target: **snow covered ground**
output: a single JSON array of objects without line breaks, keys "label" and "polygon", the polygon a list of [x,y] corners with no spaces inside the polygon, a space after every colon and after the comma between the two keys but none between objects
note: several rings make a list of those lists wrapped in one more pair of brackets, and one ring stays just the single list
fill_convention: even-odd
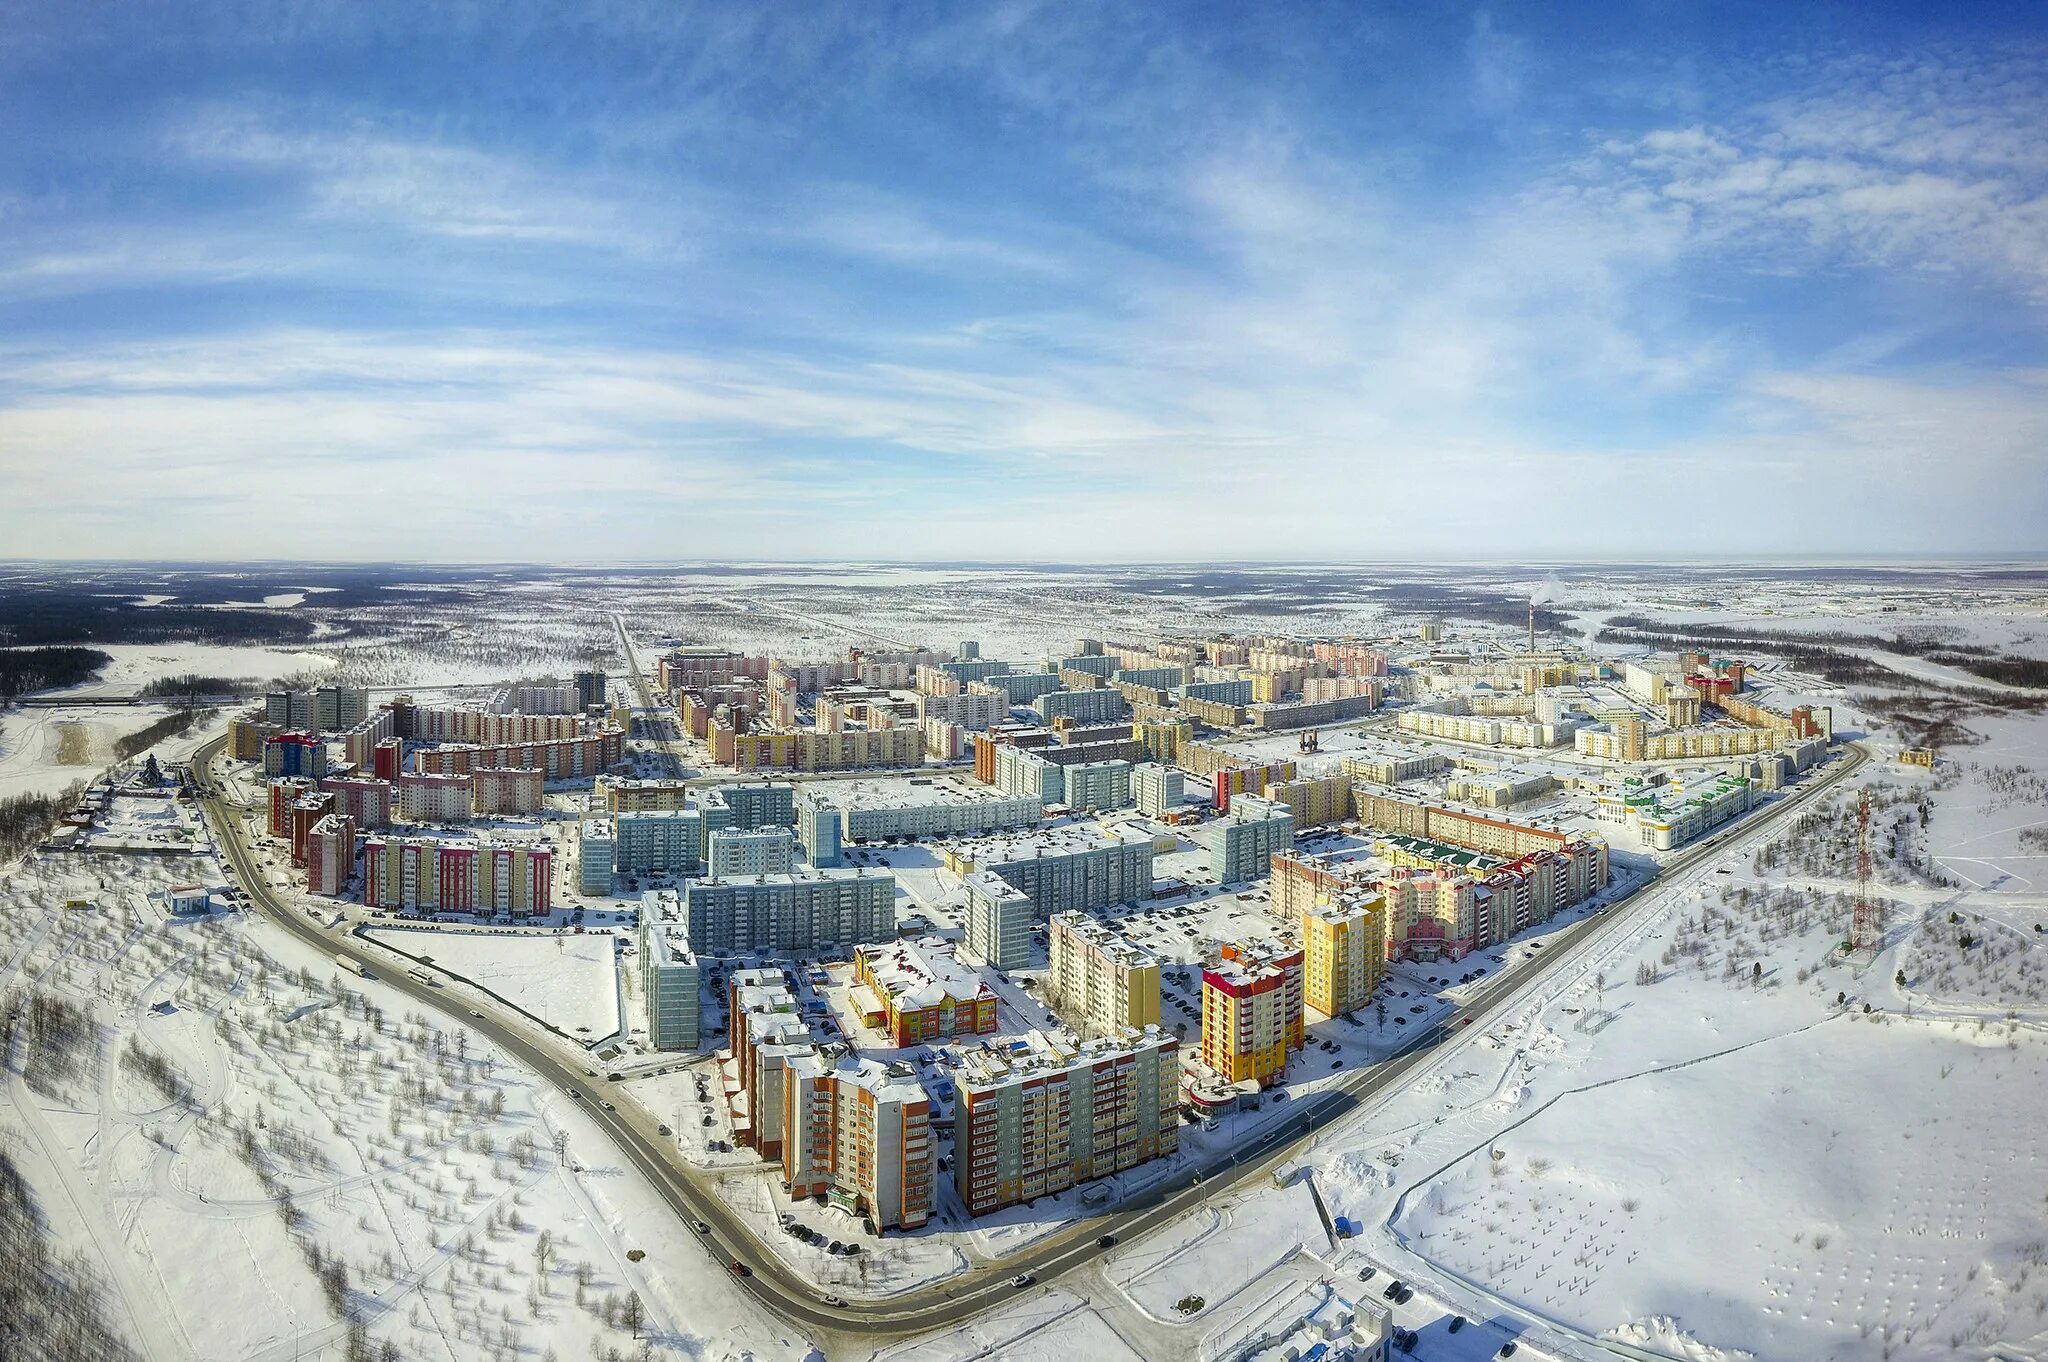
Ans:
[{"label": "snow covered ground", "polygon": [[567,1034],[592,1043],[617,1033],[620,1017],[615,938],[607,930],[584,934],[519,931],[474,931],[442,926],[438,927],[381,927],[365,930],[364,937],[409,956],[431,961],[433,968],[453,974],[518,1007]]},{"label": "snow covered ground", "polygon": [[[547,1095],[472,1034],[407,1011],[399,994],[349,975],[268,924],[232,916],[167,922],[146,899],[173,874],[154,857],[50,858],[18,864],[0,878],[0,990],[14,1019],[0,1135],[38,1194],[62,1251],[83,1254],[114,1324],[152,1359],[336,1357],[354,1329],[385,1356],[449,1359],[634,1355],[637,1332],[672,1357],[804,1356],[809,1345],[757,1312],[578,1110]],[[66,911],[63,899],[83,894],[99,906]]]}]

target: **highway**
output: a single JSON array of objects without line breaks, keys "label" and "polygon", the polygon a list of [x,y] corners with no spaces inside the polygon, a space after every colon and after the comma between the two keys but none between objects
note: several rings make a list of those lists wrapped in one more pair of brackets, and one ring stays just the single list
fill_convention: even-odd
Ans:
[{"label": "highway", "polygon": [[[1096,1237],[1110,1233],[1127,1243],[1295,1155],[1313,1129],[1324,1128],[1405,1079],[1447,1046],[1460,1046],[1521,1000],[1525,993],[1632,918],[1626,899],[1563,930],[1542,950],[1502,970],[1468,1005],[1378,1064],[1351,1072],[1313,1096],[1300,1098],[1295,1112],[1242,1149],[1132,1199],[1112,1213],[1086,1220],[996,1262],[972,1265],[963,1276],[881,1301],[827,1305],[824,1291],[790,1268],[725,1206],[712,1182],[655,1129],[656,1120],[628,1102],[613,1112],[601,1107],[608,1086],[590,1063],[570,1060],[525,1028],[492,1016],[472,1017],[466,999],[416,982],[357,937],[327,930],[270,892],[233,805],[222,800],[212,765],[226,743],[222,736],[194,753],[204,807],[227,859],[255,908],[329,957],[346,954],[370,968],[380,982],[486,1036],[546,1084],[583,1091],[582,1107],[681,1218],[708,1224],[707,1248],[719,1269],[734,1259],[749,1266],[752,1276],[733,1279],[769,1309],[818,1336],[857,1337],[871,1343],[946,1327],[1003,1305],[1020,1294],[1008,1278],[1028,1271],[1043,1281],[1071,1273],[1104,1253]],[[1834,786],[1869,759],[1865,749],[1850,743],[1830,766],[1769,808],[1715,834],[1676,856],[1630,899],[1761,833]]]}]

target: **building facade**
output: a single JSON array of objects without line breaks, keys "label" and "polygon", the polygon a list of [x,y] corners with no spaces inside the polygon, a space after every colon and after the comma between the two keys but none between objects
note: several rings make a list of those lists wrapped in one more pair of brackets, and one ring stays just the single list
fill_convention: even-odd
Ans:
[{"label": "building facade", "polygon": [[1083,1037],[1117,1034],[1129,1028],[1157,1027],[1161,1020],[1161,969],[1159,959],[1107,926],[1080,912],[1055,913],[1049,922],[1047,1004],[1057,1015]]},{"label": "building facade", "polygon": [[1073,1044],[1033,1031],[1018,1044],[967,1051],[956,1074],[954,1184],[970,1215],[979,1216],[1122,1171],[1178,1150],[1179,1062],[1177,1040],[1155,1027]]}]

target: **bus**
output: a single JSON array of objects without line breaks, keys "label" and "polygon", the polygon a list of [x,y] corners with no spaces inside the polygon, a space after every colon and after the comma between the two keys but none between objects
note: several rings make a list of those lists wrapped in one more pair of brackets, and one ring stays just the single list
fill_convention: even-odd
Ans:
[{"label": "bus", "polygon": [[408,976],[416,982],[427,987],[437,987],[435,977],[423,968],[415,967],[408,970]]},{"label": "bus", "polygon": [[345,954],[337,954],[335,958],[338,965],[343,969],[360,977],[371,977],[362,963],[353,957]]}]

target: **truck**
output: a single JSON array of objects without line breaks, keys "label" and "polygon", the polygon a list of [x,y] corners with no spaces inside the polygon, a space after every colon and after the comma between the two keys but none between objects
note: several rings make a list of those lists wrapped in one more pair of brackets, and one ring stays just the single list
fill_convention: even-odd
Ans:
[{"label": "truck", "polygon": [[335,957],[337,964],[343,969],[360,977],[371,977],[369,972],[363,964],[352,956],[338,953]]}]

